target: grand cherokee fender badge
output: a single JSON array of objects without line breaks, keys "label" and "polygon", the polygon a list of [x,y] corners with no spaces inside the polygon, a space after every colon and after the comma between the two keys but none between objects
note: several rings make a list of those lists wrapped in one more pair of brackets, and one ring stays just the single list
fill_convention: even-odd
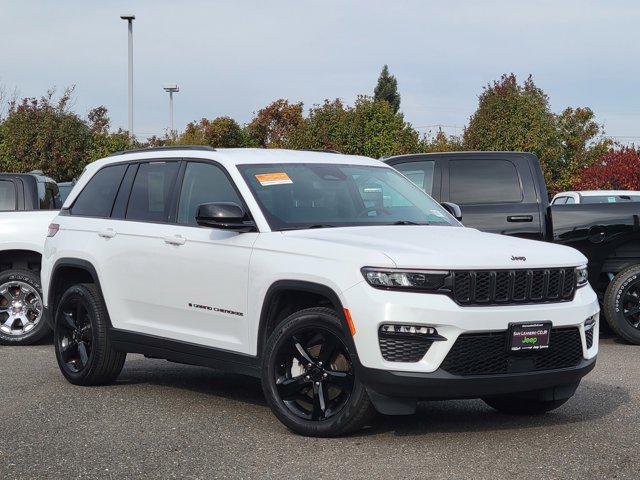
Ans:
[{"label": "grand cherokee fender badge", "polygon": [[513,256],[512,254],[511,259],[513,261],[526,261],[526,257],[522,256]]},{"label": "grand cherokee fender badge", "polygon": [[238,312],[226,309],[199,304],[193,303],[189,303],[188,305],[189,307],[203,310],[212,311],[233,315],[240,316],[244,316],[243,312]]}]

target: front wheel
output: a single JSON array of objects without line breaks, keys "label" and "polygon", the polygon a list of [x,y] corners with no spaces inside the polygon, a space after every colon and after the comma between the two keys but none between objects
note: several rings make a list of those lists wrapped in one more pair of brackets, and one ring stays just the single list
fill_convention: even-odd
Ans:
[{"label": "front wheel", "polygon": [[374,413],[373,407],[362,384],[357,377],[349,350],[346,345],[344,331],[335,311],[324,308],[311,308],[294,313],[276,327],[267,344],[263,355],[262,386],[269,406],[280,421],[294,432],[307,436],[328,437],[343,435],[363,427]]},{"label": "front wheel", "polygon": [[604,314],[608,324],[615,333],[627,341],[640,346],[640,265],[633,265],[619,272],[606,289],[604,300]]}]

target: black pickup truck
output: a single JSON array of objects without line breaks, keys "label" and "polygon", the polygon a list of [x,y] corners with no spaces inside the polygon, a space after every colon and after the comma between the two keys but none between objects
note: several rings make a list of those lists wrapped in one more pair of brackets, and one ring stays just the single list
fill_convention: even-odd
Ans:
[{"label": "black pickup truck", "polygon": [[505,152],[451,152],[447,153],[415,154],[387,158],[383,160],[400,171],[440,202],[459,205],[465,226],[477,228],[484,231],[564,244],[580,250],[589,260],[589,280],[601,300],[604,315],[612,329],[623,338],[635,344],[640,344],[640,203],[557,205],[550,206],[547,190],[538,158],[531,153]]}]

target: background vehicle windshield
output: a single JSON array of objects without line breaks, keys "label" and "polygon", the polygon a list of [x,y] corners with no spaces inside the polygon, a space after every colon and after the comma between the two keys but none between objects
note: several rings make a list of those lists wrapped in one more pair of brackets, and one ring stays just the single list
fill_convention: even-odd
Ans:
[{"label": "background vehicle windshield", "polygon": [[413,224],[455,226],[459,225],[438,203],[393,169],[384,167],[329,164],[273,164],[267,165],[242,165],[238,167],[258,202],[272,230],[280,230],[315,227]]},{"label": "background vehicle windshield", "polygon": [[597,196],[583,196],[580,202],[586,204],[603,203],[611,203],[634,202],[640,202],[640,195],[599,195]]}]

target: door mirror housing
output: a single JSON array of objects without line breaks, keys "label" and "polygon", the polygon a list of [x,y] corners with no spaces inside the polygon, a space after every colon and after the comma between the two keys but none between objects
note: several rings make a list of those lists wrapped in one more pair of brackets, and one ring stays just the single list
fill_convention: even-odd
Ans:
[{"label": "door mirror housing", "polygon": [[236,203],[230,202],[215,202],[198,205],[196,220],[198,225],[206,227],[232,230],[240,232],[247,232],[255,230],[255,223],[250,219],[244,208]]},{"label": "door mirror housing", "polygon": [[442,202],[441,204],[444,209],[449,213],[457,219],[455,220],[462,221],[462,212],[460,207],[458,204],[450,202]]}]

